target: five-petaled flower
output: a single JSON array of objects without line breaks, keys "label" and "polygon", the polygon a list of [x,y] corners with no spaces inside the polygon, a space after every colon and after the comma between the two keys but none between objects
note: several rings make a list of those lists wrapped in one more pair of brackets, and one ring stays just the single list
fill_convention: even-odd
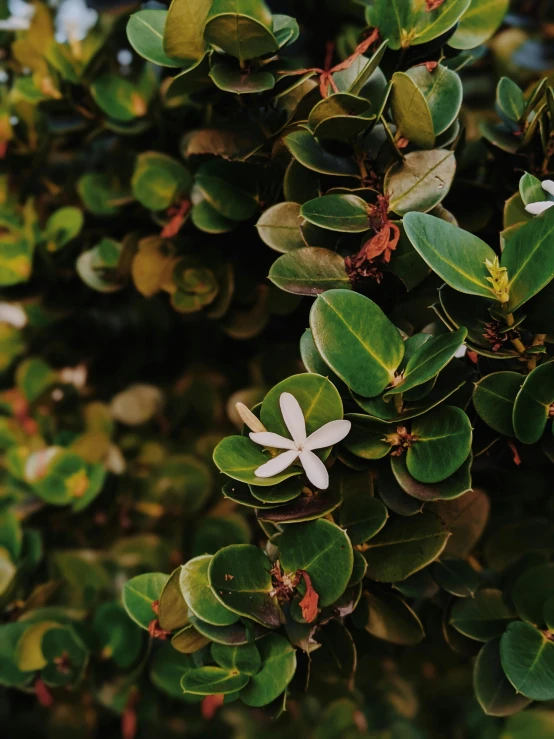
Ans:
[{"label": "five-petaled flower", "polygon": [[[525,210],[532,215],[539,215],[554,205],[554,200],[547,200],[531,203],[525,206]],[[554,180],[546,180],[541,183],[542,187],[549,195],[554,196]]]},{"label": "five-petaled flower", "polygon": [[344,439],[351,429],[351,422],[347,420],[335,420],[324,425],[307,437],[305,421],[303,413],[299,403],[293,395],[285,392],[280,395],[280,406],[283,418],[292,439],[287,438],[272,432],[252,432],[248,435],[256,443],[269,448],[286,450],[255,470],[255,476],[263,478],[269,478],[282,472],[298,459],[304,469],[309,481],[318,489],[327,489],[329,485],[329,474],[323,462],[313,453],[313,449],[320,449],[328,447]]}]

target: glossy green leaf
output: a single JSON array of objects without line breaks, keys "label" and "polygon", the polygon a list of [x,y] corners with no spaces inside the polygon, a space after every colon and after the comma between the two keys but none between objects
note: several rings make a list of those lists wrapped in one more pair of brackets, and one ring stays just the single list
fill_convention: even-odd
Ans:
[{"label": "glossy green leaf", "polygon": [[384,504],[380,500],[365,495],[359,494],[346,499],[341,507],[340,514],[340,525],[346,531],[353,546],[366,542],[380,531],[386,523],[388,516],[388,512]]},{"label": "glossy green leaf", "polygon": [[277,51],[278,44],[271,31],[272,22],[270,12],[261,0],[213,0],[207,16],[207,20],[204,32],[206,40],[212,45],[221,49],[226,53],[238,59],[242,65],[245,61]]},{"label": "glossy green leaf", "polygon": [[401,597],[381,590],[373,589],[363,595],[366,602],[367,612],[367,620],[364,628],[375,637],[394,644],[413,646],[421,642],[425,635],[423,626],[417,615]]},{"label": "glossy green leaf", "polygon": [[275,77],[268,71],[263,70],[255,72],[250,71],[246,73],[240,69],[230,64],[221,62],[213,65],[210,71],[210,77],[214,83],[219,89],[224,91],[238,94],[253,93],[258,93],[273,89],[275,85]]},{"label": "glossy green leaf", "polygon": [[181,163],[170,157],[156,152],[143,152],[137,158],[134,173],[131,183],[134,196],[147,208],[154,210],[162,210],[168,208],[181,195],[188,191],[192,184],[192,178],[189,172]]},{"label": "glossy green leaf", "polygon": [[385,440],[387,435],[395,432],[395,426],[381,422],[363,414],[347,414],[347,418],[352,424],[350,432],[341,444],[349,451],[360,458],[370,460],[376,460],[385,457],[391,450],[391,444]]},{"label": "glossy green leaf", "polygon": [[527,570],[516,579],[511,591],[511,598],[514,606],[520,618],[540,628],[545,626],[543,611],[545,604],[554,591],[554,564],[547,563],[538,565]]},{"label": "glossy green leaf", "polygon": [[455,173],[456,164],[453,152],[441,149],[431,149],[427,151],[416,151],[408,153],[402,161],[393,163],[386,172],[385,176],[384,187],[390,195],[390,209],[395,213],[401,216],[413,211],[427,212],[440,203],[448,193]]},{"label": "glossy green leaf", "polygon": [[183,565],[180,572],[179,583],[182,595],[188,607],[193,614],[207,623],[217,626],[225,626],[235,623],[240,618],[237,614],[225,608],[213,593],[208,580],[208,569],[212,559],[212,555],[203,555],[190,560]]},{"label": "glossy green leaf", "polygon": [[405,492],[412,497],[422,501],[449,500],[459,498],[472,489],[471,469],[472,461],[472,455],[468,456],[462,464],[453,474],[441,481],[433,483],[423,483],[415,479],[408,471],[405,454],[398,456],[391,456],[391,468],[398,483]]},{"label": "glossy green leaf", "polygon": [[359,233],[367,231],[370,227],[368,213],[368,206],[365,200],[353,194],[329,194],[309,201],[302,206],[300,213],[310,223],[329,230],[350,233]]},{"label": "glossy green leaf", "polygon": [[345,266],[344,258],[338,254],[328,249],[313,247],[306,247],[282,255],[272,265],[268,276],[271,282],[281,289],[294,294],[311,296],[320,294],[328,290],[351,289],[351,284]]},{"label": "glossy green leaf", "polygon": [[501,266],[508,269],[508,278],[509,300],[505,309],[509,312],[513,312],[544,288],[554,277],[554,251],[552,247],[552,241],[554,237],[554,209],[550,208],[521,228],[506,244],[501,260]]},{"label": "glossy green leaf", "polygon": [[[164,50],[164,32],[168,11],[164,10],[146,9],[137,12],[131,15],[127,23],[127,37],[132,48],[144,58],[160,66],[173,67],[178,67],[182,66],[181,62],[170,58]],[[173,4],[182,3],[182,0],[176,0]]]},{"label": "glossy green leaf", "polygon": [[524,113],[525,107],[525,102],[523,94],[518,85],[508,77],[503,77],[499,80],[496,92],[496,101],[501,113],[511,121],[518,122]]},{"label": "glossy green leaf", "polygon": [[147,629],[151,621],[155,619],[156,615],[152,607],[152,603],[159,600],[164,587],[169,579],[169,576],[162,573],[146,573],[132,578],[124,585],[122,598],[124,607],[130,618],[143,628]]},{"label": "glossy green leaf", "polygon": [[524,379],[518,372],[500,371],[486,376],[476,383],[472,399],[475,409],[483,421],[494,430],[506,436],[515,436],[512,418],[515,400]]},{"label": "glossy green leaf", "polygon": [[290,202],[282,202],[268,208],[260,217],[256,225],[260,237],[266,245],[278,252],[287,253],[305,247],[300,230],[301,216],[301,208],[299,204]]},{"label": "glossy green leaf", "polygon": [[209,584],[218,601],[224,606],[235,613],[252,619],[265,626],[276,628],[280,625],[282,616],[276,597],[272,595],[273,587],[270,574],[271,564],[267,557],[257,546],[246,545],[232,545],[219,550],[210,561],[208,572]]},{"label": "glossy green leaf", "polygon": [[478,655],[474,665],[473,682],[476,697],[481,707],[486,714],[492,716],[509,716],[520,711],[528,705],[530,701],[516,691],[507,678],[502,667],[500,653],[500,639],[496,638],[484,644]]},{"label": "glossy green leaf", "polygon": [[181,680],[181,687],[185,693],[191,693],[197,695],[210,695],[231,693],[241,689],[248,683],[249,679],[248,675],[243,675],[234,670],[229,670],[214,666],[204,666],[189,670],[184,674]]},{"label": "glossy green leaf", "polygon": [[474,598],[464,598],[457,601],[451,611],[450,624],[467,637],[479,641],[487,641],[501,635],[509,623],[515,618],[515,614],[506,604],[500,591],[495,589],[483,589],[478,592]]},{"label": "glossy green leaf", "polygon": [[[462,84],[458,75],[453,71],[440,64],[430,72],[425,65],[420,65],[410,68],[406,74],[415,84],[423,96],[428,107],[432,122],[431,129],[436,137],[445,132],[454,122],[459,112],[462,101]],[[412,118],[416,118],[416,110],[410,105],[409,112]]]},{"label": "glossy green leaf", "polygon": [[294,158],[305,167],[318,173],[340,176],[350,176],[359,177],[359,171],[353,159],[334,155],[325,150],[310,132],[305,130],[298,130],[288,135],[285,139],[285,144]]},{"label": "glossy green leaf", "polygon": [[550,641],[544,634],[529,624],[521,622],[516,622],[509,625],[500,642],[501,663],[507,677],[517,692],[533,700],[545,701],[554,699],[554,642]]},{"label": "glossy green leaf", "polygon": [[183,597],[179,583],[181,574],[181,567],[178,567],[171,575],[164,587],[159,598],[158,609],[158,619],[161,628],[167,631],[173,631],[181,628],[188,623],[188,607]]},{"label": "glossy green leaf", "polygon": [[402,380],[392,389],[383,394],[384,401],[393,396],[404,393],[414,387],[419,386],[436,376],[448,363],[455,355],[459,348],[463,345],[467,332],[466,328],[461,328],[456,331],[430,338],[410,357],[402,373]]},{"label": "glossy green leaf", "polygon": [[309,114],[308,123],[314,134],[319,139],[329,139],[346,140],[351,139],[363,132],[371,120],[375,118],[375,114],[369,106],[368,100],[348,93],[339,92],[323,99],[314,106]]},{"label": "glossy green leaf", "polygon": [[397,330],[376,304],[360,294],[341,290],[331,290],[317,298],[310,312],[310,325],[316,346],[325,363],[355,392],[366,397],[376,396],[394,380],[395,371],[403,358],[404,346]]},{"label": "glossy green leaf", "polygon": [[262,662],[262,667],[256,674],[251,676],[249,683],[240,693],[240,698],[247,706],[254,707],[265,706],[277,698],[286,688],[292,679],[296,669],[296,655],[294,649],[287,639],[277,634],[270,634],[259,643],[258,647]]},{"label": "glossy green leaf", "polygon": [[437,583],[442,589],[451,594],[460,597],[473,597],[480,583],[480,579],[478,573],[473,569],[469,563],[463,560],[452,558],[444,557],[432,565],[432,573]]},{"label": "glossy green leaf", "polygon": [[439,517],[432,513],[424,511],[421,515],[410,517],[400,517],[390,518],[385,526],[378,534],[368,541],[363,555],[368,563],[367,575],[371,579],[382,582],[399,582],[425,567],[442,554],[449,536],[449,532]]},{"label": "glossy green leaf", "polygon": [[210,8],[212,4],[211,0],[172,0],[167,16],[166,27],[163,36],[163,51],[171,58],[184,62],[191,60],[199,61],[204,56],[206,49],[206,43],[204,39],[204,29]]},{"label": "glossy green leaf", "polygon": [[531,444],[537,442],[541,437],[545,429],[554,401],[554,362],[550,361],[535,368],[525,379],[515,399],[513,410],[513,424],[516,437],[525,444]]},{"label": "glossy green leaf", "polygon": [[479,46],[489,39],[501,25],[509,6],[509,0],[471,0],[470,5],[462,16],[454,34],[447,43],[455,49],[473,49]]},{"label": "glossy green leaf", "polygon": [[412,422],[411,433],[418,438],[407,451],[406,460],[407,469],[412,476],[420,482],[429,483],[436,483],[444,480],[456,472],[467,458],[471,450],[472,430],[469,419],[462,409],[452,406],[442,406],[418,417]]},{"label": "glossy green leaf", "polygon": [[270,478],[263,478],[255,476],[255,470],[270,459],[269,454],[263,452],[261,447],[246,437],[238,436],[225,437],[219,444],[214,451],[213,459],[219,470],[228,476],[239,481],[258,486],[272,486],[293,476],[300,474],[301,470],[297,467],[290,467],[283,472]]},{"label": "glossy green leaf", "polygon": [[314,588],[319,596],[319,606],[329,606],[342,595],[349,581],[353,566],[353,556],[351,543],[346,533],[333,523],[321,519],[316,521],[287,527],[278,539],[279,559],[285,574],[293,574],[300,570],[308,572]]},{"label": "glossy green leaf", "polygon": [[435,142],[435,133],[431,111],[423,93],[416,81],[406,72],[395,72],[392,78],[391,106],[399,137],[406,138],[418,148],[431,150]]},{"label": "glossy green leaf", "polygon": [[230,671],[237,671],[243,674],[250,675],[256,674],[260,669],[262,662],[260,654],[257,647],[253,644],[238,646],[231,646],[214,643],[211,646],[211,655],[214,661],[221,667]]},{"label": "glossy green leaf", "polygon": [[460,292],[485,297],[490,299],[494,297],[487,279],[489,275],[485,265],[486,260],[494,261],[495,254],[492,249],[479,238],[441,219],[426,214],[408,213],[404,219],[404,227],[408,237],[417,251],[432,269],[449,285]]}]

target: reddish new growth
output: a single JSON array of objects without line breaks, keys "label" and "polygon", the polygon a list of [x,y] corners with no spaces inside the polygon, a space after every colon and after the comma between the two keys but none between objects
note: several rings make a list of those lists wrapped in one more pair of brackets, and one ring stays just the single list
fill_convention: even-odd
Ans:
[{"label": "reddish new growth", "polygon": [[396,249],[400,235],[399,227],[388,219],[389,199],[388,195],[378,195],[376,204],[368,206],[368,215],[370,227],[375,233],[362,247],[358,253],[345,259],[345,266],[350,279],[353,283],[361,278],[371,278],[380,283],[383,274],[380,266],[390,262],[392,252]]},{"label": "reddish new growth", "polygon": [[377,41],[379,37],[378,29],[374,29],[370,35],[358,45],[352,54],[343,61],[333,67],[331,64],[335,45],[331,42],[327,43],[325,60],[323,68],[316,67],[300,69],[288,74],[301,75],[312,72],[319,76],[320,88],[321,97],[326,98],[329,92],[330,87],[336,94],[339,90],[333,78],[333,74],[348,69],[357,58],[367,52],[373,43]]},{"label": "reddish new growth", "polygon": [[409,433],[405,426],[398,426],[395,433],[387,435],[383,440],[395,447],[391,452],[391,456],[401,456],[405,450],[410,448],[414,442],[418,441],[417,435]]},{"label": "reddish new growth", "polygon": [[430,12],[437,9],[443,4],[445,0],[425,0],[425,8],[426,12]]},{"label": "reddish new growth", "polygon": [[[149,624],[148,628],[148,632],[152,638],[157,638],[163,640],[167,640],[171,634],[171,632],[161,628],[158,618],[154,618]],[[152,609],[154,613],[158,616],[159,608],[159,601],[157,600],[152,602]]]},{"label": "reddish new growth", "polygon": [[53,660],[57,667],[58,671],[62,674],[66,675],[70,673],[72,664],[68,652],[63,652],[60,656],[55,658]]},{"label": "reddish new growth", "polygon": [[490,345],[493,352],[497,352],[512,341],[520,338],[520,332],[514,329],[506,331],[501,331],[502,325],[499,321],[493,320],[485,324],[485,331],[483,336]]},{"label": "reddish new growth", "polygon": [[278,559],[271,570],[270,573],[272,577],[273,588],[270,592],[270,596],[276,596],[280,602],[289,602],[292,598],[298,585],[304,578],[305,588],[305,593],[299,603],[303,617],[307,623],[313,622],[317,616],[318,612],[318,604],[319,596],[313,587],[309,574],[306,571],[298,569],[295,573],[289,574],[283,573]]},{"label": "reddish new growth", "polygon": [[174,206],[169,207],[167,213],[170,219],[163,229],[160,234],[162,238],[172,238],[179,232],[185,221],[188,213],[191,207],[191,203],[188,199],[184,198],[181,202]]}]

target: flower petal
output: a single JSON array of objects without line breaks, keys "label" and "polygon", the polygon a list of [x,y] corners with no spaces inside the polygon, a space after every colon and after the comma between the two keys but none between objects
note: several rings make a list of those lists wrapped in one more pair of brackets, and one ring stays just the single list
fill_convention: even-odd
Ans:
[{"label": "flower petal", "polygon": [[250,439],[256,443],[266,447],[291,450],[297,448],[295,442],[287,438],[271,432],[251,432],[249,435]]},{"label": "flower petal", "polygon": [[307,450],[319,449],[331,446],[345,438],[351,428],[351,422],[347,420],[337,420],[328,423],[318,429],[308,437],[303,447]]},{"label": "flower petal", "polygon": [[310,482],[318,489],[323,490],[328,488],[329,484],[329,474],[323,462],[312,452],[308,450],[305,450],[300,453],[300,461]]},{"label": "flower petal", "polygon": [[548,179],[546,180],[545,180],[541,183],[542,187],[548,194],[553,195],[554,195],[554,181],[549,179]]},{"label": "flower petal", "polygon": [[297,446],[303,445],[306,440],[306,430],[304,416],[301,408],[295,397],[290,393],[285,392],[280,395],[280,404],[282,415],[288,430]]},{"label": "flower petal", "polygon": [[525,206],[526,211],[533,215],[538,215],[540,214],[554,205],[554,201],[541,201],[539,202],[531,203]]},{"label": "flower petal", "polygon": [[289,466],[297,459],[299,453],[296,449],[289,451],[287,451],[270,460],[255,470],[255,476],[263,478],[268,478],[278,474],[285,470]]}]

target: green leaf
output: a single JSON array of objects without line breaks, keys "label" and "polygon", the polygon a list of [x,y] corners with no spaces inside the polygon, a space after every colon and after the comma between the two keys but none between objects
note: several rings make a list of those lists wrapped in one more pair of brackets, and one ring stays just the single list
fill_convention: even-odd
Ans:
[{"label": "green leaf", "polygon": [[303,205],[300,211],[301,216],[314,225],[333,231],[337,231],[345,233],[359,233],[367,231],[370,227],[368,213],[368,205],[364,199],[352,194],[329,194],[309,201]]},{"label": "green leaf", "polygon": [[[163,44],[164,38],[164,32],[168,11],[162,9],[158,10],[146,9],[137,12],[131,15],[127,23],[126,31],[128,40],[133,49],[142,57],[158,65],[168,67],[181,67],[182,63],[169,58],[165,52]],[[184,2],[182,0],[175,0],[173,5]]]},{"label": "green leaf", "polygon": [[209,639],[202,634],[196,629],[194,624],[190,623],[174,634],[171,640],[171,645],[174,650],[184,654],[192,654],[200,650],[209,643]]},{"label": "green leaf", "polygon": [[509,120],[517,123],[521,118],[525,110],[525,100],[522,92],[517,84],[507,77],[502,77],[498,83],[496,93],[496,101],[501,113],[505,115]]},{"label": "green leaf", "polygon": [[168,641],[159,645],[159,647],[154,653],[149,672],[149,676],[153,684],[160,690],[171,697],[183,700],[184,695],[180,683],[182,678],[185,673],[194,668],[194,663],[191,657],[175,650]]},{"label": "green leaf", "polygon": [[512,418],[515,400],[522,384],[523,378],[518,372],[501,371],[485,376],[475,385],[472,401],[476,411],[483,421],[494,430],[503,435],[513,437],[515,433]]},{"label": "green leaf", "polygon": [[[526,172],[520,177],[519,188],[520,201],[524,206],[538,201],[551,200],[552,198],[542,187],[541,181],[536,177]],[[528,220],[527,218],[521,218],[515,223]],[[505,228],[511,225],[516,225],[509,223],[505,223]],[[504,216],[506,221],[506,215],[510,216],[510,211]],[[511,197],[517,197],[517,194]]]},{"label": "green leaf", "polygon": [[237,162],[229,162],[218,159],[212,159],[197,170],[195,177],[195,183],[193,193],[193,203],[198,196],[205,198],[213,209],[224,218],[234,221],[241,221],[246,220],[253,216],[258,209],[256,170],[248,165]]},{"label": "green leaf", "polygon": [[163,51],[168,57],[183,62],[190,60],[198,61],[203,58],[206,51],[206,43],[204,39],[204,29],[213,0],[172,0],[167,16],[163,38]]},{"label": "green leaf", "polygon": [[246,544],[242,545],[232,545],[219,550],[213,557],[209,565],[208,574],[210,586],[218,601],[227,608],[238,614],[252,619],[265,626],[276,628],[280,625],[282,614],[276,597],[270,594],[273,589],[270,572],[271,564],[265,554],[256,546]]},{"label": "green leaf", "polygon": [[417,480],[408,472],[405,455],[397,456],[391,456],[391,468],[398,483],[405,492],[412,497],[422,501],[449,500],[459,498],[472,489],[471,467],[473,462],[471,453],[459,468],[450,476],[439,482],[433,483],[422,483]]},{"label": "green leaf", "polygon": [[545,701],[554,699],[554,642],[550,641],[544,634],[529,624],[521,622],[516,622],[509,625],[500,642],[500,649],[502,666],[509,680],[517,692],[533,700]]},{"label": "green leaf", "polygon": [[270,634],[259,643],[259,650],[262,661],[262,667],[256,674],[251,677],[249,683],[240,693],[240,698],[248,707],[259,707],[269,704],[283,692],[292,679],[296,670],[296,655],[294,649],[287,639],[277,634]]},{"label": "green leaf", "polygon": [[140,91],[138,86],[134,84],[129,80],[112,73],[105,73],[95,78],[90,87],[90,91],[96,103],[106,115],[118,122],[129,122],[146,114],[147,110],[147,102],[144,96]]},{"label": "green leaf", "polygon": [[220,667],[212,666],[205,666],[188,670],[183,676],[181,680],[181,687],[184,692],[196,695],[204,695],[227,694],[240,690],[248,683],[249,679],[248,675],[243,675],[234,670],[227,670]]},{"label": "green leaf", "polygon": [[219,470],[230,477],[239,481],[258,486],[272,486],[302,472],[298,467],[291,467],[282,473],[275,475],[270,478],[263,478],[255,476],[255,470],[270,459],[269,455],[264,453],[261,447],[253,442],[249,438],[240,436],[231,436],[223,439],[214,450],[213,460]]},{"label": "green leaf", "polygon": [[139,575],[130,579],[124,586],[122,597],[125,609],[132,620],[144,629],[148,629],[149,623],[157,617],[152,607],[154,602],[159,600],[164,587],[169,579],[168,575],[161,573],[148,573]]},{"label": "green leaf", "polygon": [[368,24],[379,28],[381,37],[388,39],[389,47],[393,49],[399,49],[426,43],[441,36],[453,27],[468,8],[471,0],[447,0],[435,9],[427,12],[422,3],[406,2],[402,0],[377,0],[368,9]]},{"label": "green leaf", "polygon": [[471,4],[462,16],[454,35],[449,39],[448,45],[456,49],[473,49],[481,45],[491,37],[501,25],[509,7],[509,0],[471,0]]},{"label": "green leaf", "polygon": [[347,414],[347,419],[351,421],[352,426],[348,436],[343,440],[342,445],[353,454],[363,459],[372,460],[380,459],[386,456],[391,450],[391,444],[385,440],[386,435],[394,433],[395,427],[390,424],[385,424],[363,414]]},{"label": "green leaf", "polygon": [[181,565],[173,571],[165,585],[159,598],[158,609],[158,619],[161,628],[167,631],[174,631],[183,627],[188,623],[188,607],[183,597],[180,586]]},{"label": "green leaf", "polygon": [[300,204],[291,202],[282,202],[268,208],[260,217],[256,225],[259,235],[263,242],[277,252],[286,253],[305,247],[300,230],[301,214]]},{"label": "green leaf", "polygon": [[508,718],[504,725],[504,729],[499,739],[529,739],[531,736],[534,739],[550,739],[554,730],[554,717],[551,711],[538,709],[535,708],[531,711],[527,711],[516,714]]},{"label": "green leaf", "polygon": [[374,589],[364,594],[365,604],[367,611],[367,620],[364,627],[369,633],[378,638],[394,644],[412,646],[421,642],[425,636],[424,628],[419,618],[409,605],[399,596],[383,591]]},{"label": "green leaf", "polygon": [[442,589],[451,594],[460,597],[473,597],[480,583],[480,579],[478,573],[473,569],[469,563],[461,559],[444,557],[439,561],[434,563],[432,567],[432,573],[437,583]]},{"label": "green leaf", "polygon": [[376,304],[360,294],[343,290],[332,290],[318,296],[310,312],[310,325],[318,352],[329,367],[355,392],[365,397],[375,397],[392,382],[404,352],[404,346],[398,331]]},{"label": "green leaf", "polygon": [[515,615],[511,609],[505,603],[501,591],[493,589],[483,589],[478,592],[474,598],[464,598],[457,601],[453,606],[450,617],[450,624],[456,628],[459,632],[471,639],[479,641],[487,641],[501,635],[508,624],[514,619]]},{"label": "green leaf", "polygon": [[366,542],[380,531],[386,523],[388,516],[387,508],[381,501],[363,494],[358,494],[347,498],[341,507],[340,514],[340,526],[346,530],[353,546]]},{"label": "green leaf", "polygon": [[487,244],[477,237],[443,220],[430,215],[417,213],[407,213],[403,222],[406,233],[416,250],[427,263],[448,285],[461,292],[493,299],[494,295],[487,280],[488,274],[485,264],[486,260],[494,261],[495,253]]},{"label": "green leaf", "polygon": [[276,81],[274,75],[267,70],[253,71],[246,72],[236,67],[229,63],[219,62],[212,66],[210,72],[210,77],[218,88],[224,91],[239,94],[258,93],[270,90],[274,87]]},{"label": "green leaf", "polygon": [[[260,410],[260,417],[263,425],[270,431],[290,439],[290,434],[283,418],[280,406],[280,395],[285,392],[292,394],[298,402],[302,410],[306,426],[306,432],[308,436],[325,424],[343,418],[343,408],[340,396],[334,385],[326,378],[316,374],[305,373],[290,376],[273,387],[265,397]],[[316,450],[325,459],[328,455],[328,451]]]},{"label": "green leaf", "polygon": [[552,246],[554,235],[554,208],[550,208],[521,228],[517,232],[506,244],[501,259],[501,266],[507,268],[508,272],[509,301],[506,307],[506,312],[513,312],[544,288],[554,277],[554,250]]},{"label": "green leaf", "polygon": [[271,31],[272,21],[270,12],[261,0],[213,0],[208,16],[204,32],[205,39],[212,45],[221,49],[226,53],[238,59],[242,65],[247,60],[273,53],[278,50],[278,44]]},{"label": "green leaf", "polygon": [[342,290],[351,289],[350,279],[347,274],[344,259],[341,255],[327,249],[315,247],[306,247],[282,255],[272,265],[268,276],[272,283],[281,289],[294,294],[313,296],[329,290],[342,289]]},{"label": "green leaf", "polygon": [[109,602],[103,604],[95,611],[93,623],[94,631],[102,650],[102,658],[111,658],[119,668],[126,669],[136,663],[143,647],[143,632],[130,621],[125,610],[119,603]]},{"label": "green leaf", "polygon": [[432,149],[435,142],[435,133],[431,111],[422,91],[410,74],[403,72],[395,72],[392,77],[391,106],[392,112],[397,128],[397,136],[407,138],[415,147],[423,149]]},{"label": "green leaf", "polygon": [[208,569],[212,559],[212,555],[203,555],[189,560],[181,569],[179,583],[182,595],[188,607],[193,614],[207,623],[217,626],[229,626],[239,620],[239,616],[222,605],[220,601],[216,598],[210,586],[208,578]]},{"label": "green leaf", "polygon": [[267,629],[254,622],[242,620],[228,626],[220,627],[214,626],[203,621],[192,615],[191,614],[190,619],[196,631],[208,640],[220,644],[234,646],[245,645],[251,643],[252,639],[258,639],[264,637],[269,633]]},{"label": "green leaf", "polygon": [[13,241],[11,236],[3,235],[2,250],[0,254],[0,286],[7,286],[14,285],[26,281],[30,278],[32,270],[32,262],[35,245],[27,240],[13,236]]},{"label": "green leaf", "polygon": [[319,491],[314,494],[302,494],[287,504],[257,511],[258,521],[271,522],[276,525],[283,524],[297,524],[301,522],[310,521],[326,516],[338,507],[343,500],[339,490],[333,486],[327,490]]},{"label": "green leaf", "polygon": [[189,172],[182,164],[171,157],[157,152],[142,152],[137,158],[134,172],[131,182],[133,194],[141,204],[147,208],[155,211],[167,209],[180,196],[189,191],[192,184],[192,178]]},{"label": "green leaf", "polygon": [[251,644],[240,646],[231,646],[214,643],[211,646],[211,655],[214,661],[221,667],[230,671],[238,671],[243,674],[250,675],[254,675],[259,671],[262,662],[259,651],[255,645]]},{"label": "green leaf", "polygon": [[515,399],[513,410],[513,424],[516,437],[525,444],[533,444],[540,439],[545,429],[549,416],[551,407],[554,402],[554,360],[537,366],[525,379]]},{"label": "green leaf", "polygon": [[543,610],[546,603],[554,591],[554,563],[545,563],[530,568],[518,577],[510,593],[513,604],[520,618],[540,628],[545,626]]},{"label": "green leaf", "polygon": [[477,657],[474,666],[473,681],[474,691],[481,707],[487,715],[504,717],[509,716],[523,709],[529,704],[529,700],[517,692],[508,680],[502,668],[500,653],[500,639],[496,638],[484,644]]},{"label": "green leaf", "polygon": [[320,519],[313,522],[297,524],[286,528],[277,541],[280,562],[285,574],[294,574],[299,570],[304,570],[310,575],[313,586],[319,596],[319,606],[329,606],[343,594],[348,584],[353,569],[353,555],[351,543],[345,532],[329,521]]},{"label": "green leaf", "polygon": [[411,433],[418,438],[407,451],[406,465],[409,472],[417,481],[425,483],[435,483],[440,482],[456,472],[471,452],[472,430],[468,416],[461,409],[453,406],[441,406],[415,419],[412,424]]},{"label": "green leaf", "polygon": [[385,191],[390,194],[390,210],[401,216],[412,211],[427,212],[440,203],[448,193],[455,173],[456,165],[455,157],[453,152],[441,149],[432,149],[427,151],[414,151],[407,154],[403,160],[395,162],[390,166],[385,175],[384,185]]},{"label": "green leaf", "polygon": [[309,114],[308,123],[317,139],[326,139],[349,140],[362,133],[368,126],[370,121],[376,118],[367,99],[347,93],[340,92],[323,99],[314,106]]},{"label": "green leaf", "polygon": [[76,207],[68,206],[56,210],[49,218],[47,222],[44,234],[47,241],[47,249],[50,251],[56,251],[64,246],[81,233],[84,221],[84,216],[82,210]]},{"label": "green leaf", "polygon": [[421,346],[409,359],[402,373],[402,380],[393,389],[386,392],[383,396],[384,401],[393,396],[404,393],[412,388],[419,386],[436,376],[454,357],[459,348],[463,345],[468,331],[464,328],[460,328],[454,332],[432,337]]},{"label": "green leaf", "polygon": [[274,507],[273,505],[265,506],[259,503],[276,504],[286,503],[295,499],[301,494],[304,484],[301,478],[295,477],[271,487],[260,487],[253,485],[249,486],[251,495],[254,501],[255,507],[265,508],[266,507]]},{"label": "green leaf", "polygon": [[[431,129],[436,137],[445,132],[455,121],[462,103],[462,84],[458,75],[453,71],[439,64],[435,69],[429,71],[425,65],[420,65],[410,68],[406,74],[413,81],[424,98],[432,120]],[[416,110],[410,105],[408,111],[411,111],[411,116],[416,118]],[[409,138],[408,134],[402,134]]]},{"label": "green leaf", "polygon": [[324,174],[339,176],[349,176],[360,177],[359,170],[353,159],[334,155],[326,151],[310,132],[305,130],[299,130],[287,135],[284,141],[292,156],[301,164],[311,170]]},{"label": "green leaf", "polygon": [[345,390],[344,385],[340,379],[335,375],[325,363],[317,351],[311,330],[309,328],[304,331],[300,340],[300,353],[302,361],[306,369],[311,373],[325,376],[339,389]]},{"label": "green leaf", "polygon": [[439,517],[432,513],[426,511],[415,517],[400,517],[390,518],[385,526],[378,534],[368,541],[363,553],[368,564],[367,577],[382,582],[399,582],[425,567],[439,556],[445,548],[449,535],[448,530]]}]

